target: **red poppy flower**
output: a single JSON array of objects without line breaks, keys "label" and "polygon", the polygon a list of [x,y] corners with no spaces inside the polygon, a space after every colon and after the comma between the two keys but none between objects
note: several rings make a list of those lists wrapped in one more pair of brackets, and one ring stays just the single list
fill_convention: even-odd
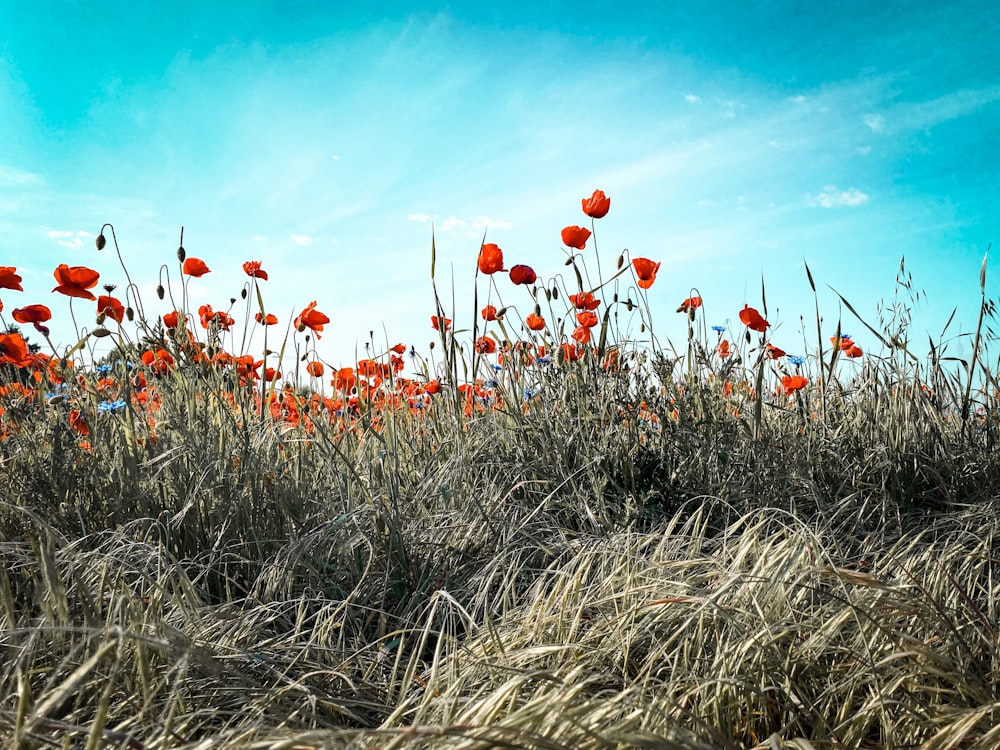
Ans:
[{"label": "red poppy flower", "polygon": [[487,305],[481,310],[481,315],[485,321],[493,321],[497,320],[497,308],[492,305]]},{"label": "red poppy flower", "polygon": [[163,348],[159,348],[155,353],[151,350],[147,350],[141,354],[141,361],[148,366],[152,372],[160,374],[165,374],[175,363],[171,354]]},{"label": "red poppy flower", "polygon": [[585,326],[581,325],[575,328],[571,335],[573,339],[577,341],[581,344],[585,344],[589,343],[591,336],[591,329]]},{"label": "red poppy flower", "polygon": [[577,314],[577,323],[581,326],[590,328],[596,326],[599,321],[598,315],[592,311],[585,311]]},{"label": "red poppy flower", "polygon": [[770,325],[760,314],[757,310],[746,305],[743,310],[740,311],[739,316],[740,319],[749,329],[764,333]]},{"label": "red poppy flower", "polygon": [[125,308],[119,300],[113,297],[105,295],[98,296],[97,305],[98,315],[103,314],[121,324],[125,315]]},{"label": "red poppy flower", "polygon": [[402,343],[398,343],[388,350],[396,354],[403,354],[406,350],[406,346]]},{"label": "red poppy flower", "polygon": [[204,304],[199,307],[199,316],[200,322],[203,328],[208,329],[211,323],[214,322],[224,330],[229,331],[231,327],[235,322],[233,318],[223,311],[214,311],[211,305]]},{"label": "red poppy flower", "polygon": [[345,367],[339,369],[331,381],[331,383],[336,389],[346,393],[352,390],[356,384],[356,376],[353,368],[349,367]]},{"label": "red poppy flower", "polygon": [[610,198],[606,196],[602,190],[595,190],[591,197],[582,199],[582,204],[583,212],[592,218],[599,219],[604,217],[608,213],[610,206]]},{"label": "red poppy flower", "polygon": [[295,319],[293,324],[300,332],[307,328],[311,329],[316,335],[318,340],[325,324],[330,322],[329,317],[315,309],[317,302],[313,300]]},{"label": "red poppy flower", "polygon": [[19,367],[29,364],[31,360],[28,352],[27,345],[22,336],[16,333],[8,333],[6,334],[0,334],[0,363],[9,364]]},{"label": "red poppy flower", "polygon": [[23,278],[16,273],[16,268],[12,267],[0,266],[0,289],[7,289],[23,291],[21,284]]},{"label": "red poppy flower", "polygon": [[272,367],[268,367],[265,371],[264,380],[267,382],[271,382],[282,377],[281,372]]},{"label": "red poppy flower", "polygon": [[766,355],[770,358],[775,360],[786,355],[785,351],[768,343],[766,346]]},{"label": "red poppy flower", "polygon": [[97,285],[99,278],[99,272],[83,266],[70,267],[61,263],[53,273],[59,285],[51,291],[61,293],[68,296],[96,301],[96,297],[88,290]]},{"label": "red poppy flower", "polygon": [[635,258],[632,262],[638,281],[639,288],[647,289],[654,283],[657,272],[661,264],[645,258]]},{"label": "red poppy flower", "polygon": [[781,381],[785,394],[789,395],[805,387],[808,383],[808,379],[800,375],[787,376],[787,375],[782,377]]},{"label": "red poppy flower", "polygon": [[309,375],[313,377],[322,377],[325,370],[323,363],[318,361],[313,361],[308,364],[306,369]]},{"label": "red poppy flower", "polygon": [[268,280],[268,276],[267,272],[261,269],[261,261],[247,261],[243,263],[243,269],[248,276],[264,280]]},{"label": "red poppy flower", "polygon": [[474,347],[477,352],[481,354],[490,354],[496,352],[497,348],[495,340],[488,336],[484,336],[476,339]]},{"label": "red poppy flower", "polygon": [[176,310],[163,315],[162,318],[165,326],[170,329],[174,329],[178,327],[179,321],[179,314]]},{"label": "red poppy flower", "polygon": [[702,306],[702,299],[699,295],[694,297],[686,298],[677,309],[676,312],[679,313],[683,312],[688,314],[692,313],[700,307]]},{"label": "red poppy flower", "polygon": [[528,285],[534,283],[537,279],[537,275],[531,267],[526,265],[516,265],[509,271],[510,279],[515,285],[520,284]]},{"label": "red poppy flower", "polygon": [[583,250],[587,241],[591,235],[591,231],[585,228],[577,226],[568,226],[562,229],[561,235],[563,243],[568,247]]},{"label": "red poppy flower", "polygon": [[533,312],[526,317],[525,323],[530,330],[539,331],[544,329],[546,324],[543,317]]},{"label": "red poppy flower", "polygon": [[729,340],[721,340],[717,347],[717,352],[721,358],[728,358],[731,353],[731,346]]},{"label": "red poppy flower", "polygon": [[851,358],[855,358],[859,357],[863,355],[863,350],[857,345],[852,343],[844,352],[847,357]]},{"label": "red poppy flower", "polygon": [[575,361],[581,359],[584,353],[582,348],[568,343],[563,343],[560,345],[561,353],[561,358],[566,361]]},{"label": "red poppy flower", "polygon": [[17,308],[12,311],[12,316],[16,322],[24,324],[33,323],[41,323],[51,319],[51,312],[48,307],[40,304],[34,304],[21,308]]},{"label": "red poppy flower", "polygon": [[210,272],[210,270],[202,260],[194,257],[189,257],[184,262],[182,268],[183,273],[193,277],[200,277]]},{"label": "red poppy flower", "polygon": [[496,272],[503,270],[503,256],[502,251],[496,244],[488,243],[482,245],[479,255],[478,262],[479,269],[482,273],[490,275]]},{"label": "red poppy flower", "polygon": [[85,436],[89,435],[89,427],[86,419],[79,410],[71,410],[68,416],[71,429],[81,436]]},{"label": "red poppy flower", "polygon": [[451,319],[441,318],[435,315],[431,316],[432,327],[438,330],[447,331],[450,327],[452,322]]},{"label": "red poppy flower", "polygon": [[278,323],[278,319],[274,314],[268,313],[265,315],[259,312],[255,313],[255,319],[258,324],[267,325],[275,325]]},{"label": "red poppy flower", "polygon": [[432,380],[427,382],[424,386],[424,392],[428,394],[435,394],[440,393],[441,389],[441,385],[439,380]]},{"label": "red poppy flower", "polygon": [[592,292],[581,292],[583,293],[569,295],[569,299],[577,309],[584,310],[594,310],[600,305],[601,301],[595,298]]}]

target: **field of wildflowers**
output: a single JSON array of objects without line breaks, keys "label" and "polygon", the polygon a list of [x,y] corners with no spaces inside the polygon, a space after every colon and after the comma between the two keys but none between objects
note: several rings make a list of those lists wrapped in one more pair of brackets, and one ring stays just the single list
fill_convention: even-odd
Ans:
[{"label": "field of wildflowers", "polygon": [[[566,276],[544,280],[525,261],[484,240],[475,259],[475,317],[463,321],[436,286],[432,242],[429,324],[438,339],[425,355],[403,342],[344,366],[317,358],[313,344],[332,322],[312,301],[283,325],[266,306],[267,263],[248,260],[241,299],[221,304],[189,299],[188,280],[216,270],[180,245],[175,279],[156,290],[174,311],[151,319],[125,262],[120,293],[87,266],[56,267],[54,292],[69,310],[60,314],[39,301],[48,289],[24,289],[16,267],[0,267],[0,561],[0,741],[10,747],[218,748],[995,747],[1000,743],[1000,643],[997,368],[988,361],[995,308],[980,277],[981,313],[968,361],[953,360],[942,342],[916,357],[904,310],[874,325],[855,317],[883,350],[867,352],[839,326],[827,331],[819,316],[799,354],[771,331],[766,304],[735,306],[733,330],[706,322],[700,295],[677,295],[688,336],[678,343],[660,339],[648,297],[661,263],[623,251],[609,264],[596,252],[597,222],[609,215],[611,200],[600,189],[581,201],[585,225],[563,228]],[[55,314],[71,315],[80,340],[64,351],[51,345],[47,325]],[[111,226],[104,225],[96,250],[121,254]],[[97,340],[112,343],[111,355],[96,355]]]}]

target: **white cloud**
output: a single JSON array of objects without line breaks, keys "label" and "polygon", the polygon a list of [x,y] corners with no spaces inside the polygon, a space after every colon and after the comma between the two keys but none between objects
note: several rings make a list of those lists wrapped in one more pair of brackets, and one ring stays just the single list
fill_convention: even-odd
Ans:
[{"label": "white cloud", "polygon": [[295,244],[305,246],[310,245],[314,242],[313,238],[308,236],[302,235],[291,234],[290,236],[292,240]]},{"label": "white cloud", "polygon": [[411,214],[407,216],[408,220],[417,222],[422,223],[427,223],[432,221],[434,217],[430,215],[421,213],[417,213],[415,214]]},{"label": "white cloud", "polygon": [[253,239],[258,242],[265,242],[268,240],[264,237],[259,235],[255,235],[254,234]]},{"label": "white cloud", "polygon": [[465,221],[453,216],[449,216],[443,223],[441,227],[443,231],[448,231],[455,229],[463,228],[467,225]]},{"label": "white cloud", "polygon": [[71,249],[77,249],[82,248],[87,240],[93,237],[93,233],[82,230],[76,232],[63,230],[48,230],[47,236],[56,241],[59,245]]},{"label": "white cloud", "polygon": [[509,222],[502,220],[496,219],[486,216],[477,216],[472,223],[472,227],[476,229],[510,229],[514,226]]},{"label": "white cloud", "polygon": [[0,163],[0,186],[10,186],[17,187],[40,183],[41,179],[38,175],[6,165]]},{"label": "white cloud", "polygon": [[797,95],[791,98],[791,102],[799,104],[806,102],[808,98],[804,95]]},{"label": "white cloud", "polygon": [[873,132],[880,133],[884,131],[885,127],[885,119],[882,115],[874,114],[870,114],[863,117],[863,121]]},{"label": "white cloud", "polygon": [[331,159],[335,161],[339,161],[340,159],[339,155],[335,154],[331,154]]},{"label": "white cloud", "polygon": [[807,196],[808,205],[826,208],[859,206],[869,201],[869,196],[856,188],[841,191],[836,186],[825,186],[823,191],[815,196],[811,195]]},{"label": "white cloud", "polygon": [[693,104],[698,103],[702,100],[698,95],[688,94],[683,97],[688,102]]},{"label": "white cloud", "polygon": [[49,237],[55,239],[72,237],[74,233],[71,231],[67,231],[51,230],[47,233]]}]

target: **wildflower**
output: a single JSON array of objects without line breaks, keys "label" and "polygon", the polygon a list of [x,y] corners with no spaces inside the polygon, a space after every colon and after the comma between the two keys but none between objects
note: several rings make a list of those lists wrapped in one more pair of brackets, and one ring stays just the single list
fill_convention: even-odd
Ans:
[{"label": "wildflower", "polygon": [[599,321],[596,312],[590,311],[585,311],[577,314],[577,321],[578,325],[589,328],[591,328],[597,325]]},{"label": "wildflower", "polygon": [[105,295],[98,296],[97,305],[98,316],[103,314],[121,324],[125,315],[125,308],[119,300],[113,297]]},{"label": "wildflower", "polygon": [[17,308],[12,311],[12,317],[16,322],[24,324],[32,323],[37,324],[50,320],[52,315],[50,310],[47,306],[39,304],[33,304],[21,308]]},{"label": "wildflower", "polygon": [[308,374],[313,377],[322,377],[325,370],[323,363],[319,361],[311,361],[306,368]]},{"label": "wildflower", "polygon": [[112,413],[123,410],[126,406],[126,402],[121,399],[116,400],[112,400],[100,402],[97,407],[99,412],[104,413]]},{"label": "wildflower", "polygon": [[59,285],[52,290],[68,296],[96,301],[96,297],[88,290],[97,285],[99,278],[99,272],[84,266],[70,267],[61,263],[53,273]]},{"label": "wildflower", "polygon": [[484,320],[489,321],[493,321],[497,320],[497,308],[492,305],[487,305],[482,309],[481,314]]},{"label": "wildflower", "polygon": [[591,231],[585,228],[577,226],[568,226],[562,229],[561,235],[563,243],[568,247],[581,250],[584,249],[587,241],[591,235]]},{"label": "wildflower", "polygon": [[268,280],[268,276],[267,272],[261,269],[261,261],[247,261],[243,263],[243,269],[248,276],[263,280]]},{"label": "wildflower", "polygon": [[583,349],[580,347],[565,342],[560,345],[561,355],[561,359],[564,361],[575,361],[581,359],[583,356]]},{"label": "wildflower", "polygon": [[294,321],[295,327],[301,332],[308,328],[315,332],[318,340],[320,338],[320,334],[323,330],[325,324],[330,322],[329,317],[315,309],[317,302],[312,300]]},{"label": "wildflower", "polygon": [[582,208],[584,213],[590,217],[596,219],[603,218],[608,213],[610,206],[610,198],[606,196],[602,190],[595,190],[591,197],[582,199]]},{"label": "wildflower", "polygon": [[235,322],[233,318],[223,311],[214,311],[211,305],[204,304],[199,307],[199,317],[201,326],[206,329],[214,322],[224,330],[229,331],[231,327]]},{"label": "wildflower", "polygon": [[569,295],[570,302],[579,310],[594,310],[600,305],[601,301],[595,298],[592,292],[580,292],[582,293]]},{"label": "wildflower", "polygon": [[800,375],[787,375],[782,377],[781,381],[785,394],[789,395],[805,387],[808,383],[808,379]]},{"label": "wildflower", "polygon": [[852,343],[844,352],[847,357],[851,358],[855,358],[859,357],[863,355],[863,350],[857,345]]},{"label": "wildflower", "polygon": [[717,349],[718,354],[722,358],[728,358],[731,353],[731,346],[729,341],[724,339],[718,344]]},{"label": "wildflower", "polygon": [[21,335],[17,333],[0,334],[0,364],[9,364],[19,367],[27,365],[31,361],[30,359],[26,343]]},{"label": "wildflower", "polygon": [[683,312],[690,314],[702,306],[702,299],[699,295],[694,297],[686,298],[677,309],[676,312],[679,313]]},{"label": "wildflower", "polygon": [[574,330],[571,335],[573,339],[584,345],[590,342],[591,334],[591,328],[579,324]]},{"label": "wildflower", "polygon": [[715,325],[711,326],[712,330],[721,335],[725,330],[725,326]]},{"label": "wildflower", "polygon": [[785,351],[768,343],[765,349],[765,354],[772,359],[775,360],[786,355]]},{"label": "wildflower", "polygon": [[451,319],[441,318],[435,315],[431,316],[432,327],[440,331],[447,331],[450,327],[452,322]]},{"label": "wildflower", "polygon": [[746,305],[739,314],[740,319],[749,329],[764,333],[770,325],[760,314],[757,310]]},{"label": "wildflower", "polygon": [[527,326],[530,330],[537,331],[543,330],[546,324],[543,317],[533,312],[526,317],[525,322]]},{"label": "wildflower", "polygon": [[476,339],[474,346],[475,350],[476,351],[481,354],[490,354],[496,352],[497,348],[495,340],[488,336],[484,336]]},{"label": "wildflower", "polygon": [[16,273],[16,267],[0,266],[0,289],[9,289],[19,291],[24,291],[21,285],[22,277]]},{"label": "wildflower", "polygon": [[174,329],[178,327],[179,321],[179,314],[176,310],[163,315],[162,319],[165,326],[170,329]]},{"label": "wildflower", "polygon": [[654,283],[657,272],[661,264],[645,258],[635,258],[632,262],[636,274],[638,279],[638,285],[640,288],[647,289]]},{"label": "wildflower", "polygon": [[73,431],[82,436],[88,436],[90,433],[89,426],[85,418],[79,410],[71,410],[68,416],[70,426]]},{"label": "wildflower", "polygon": [[516,265],[509,271],[510,279],[515,285],[520,284],[528,285],[533,283],[537,280],[537,276],[535,272],[530,266],[524,265]]},{"label": "wildflower", "polygon": [[259,312],[255,313],[255,319],[258,324],[269,326],[270,325],[275,325],[279,322],[277,318],[274,314],[268,313],[265,315]]},{"label": "wildflower", "polygon": [[503,270],[503,256],[502,251],[496,244],[490,243],[482,245],[479,255],[478,261],[478,265],[480,272],[489,275]]},{"label": "wildflower", "polygon": [[171,354],[163,348],[160,348],[155,351],[147,350],[141,354],[141,361],[155,373],[160,374],[165,374],[175,363]]},{"label": "wildflower", "polygon": [[345,393],[349,393],[356,385],[356,376],[353,368],[349,367],[345,367],[339,369],[331,381],[331,385],[337,389]]},{"label": "wildflower", "polygon": [[193,277],[200,277],[210,272],[210,270],[202,260],[195,257],[190,257],[183,261],[182,269],[183,273]]},{"label": "wildflower", "polygon": [[787,356],[788,361],[792,364],[797,368],[803,364],[804,364],[805,358],[801,356],[793,355]]},{"label": "wildflower", "polygon": [[406,350],[406,346],[402,343],[398,343],[388,350],[395,354],[399,355],[403,354]]}]

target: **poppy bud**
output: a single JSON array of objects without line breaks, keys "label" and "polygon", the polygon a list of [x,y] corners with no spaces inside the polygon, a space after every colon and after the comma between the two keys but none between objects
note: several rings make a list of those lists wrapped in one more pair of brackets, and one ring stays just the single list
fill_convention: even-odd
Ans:
[{"label": "poppy bud", "polygon": [[552,293],[550,292],[552,291],[547,288],[545,289],[545,293],[547,300],[547,301],[551,301],[552,297]]},{"label": "poppy bud", "polygon": [[66,368],[68,364],[67,359],[64,357],[59,360],[59,365],[61,369],[65,369]]},{"label": "poppy bud", "polygon": [[103,250],[106,245],[106,239],[102,232],[96,237],[96,246],[98,251]]},{"label": "poppy bud", "polygon": [[57,405],[63,402],[66,398],[65,396],[60,394],[52,397],[48,400],[48,404],[53,405]]},{"label": "poppy bud", "polygon": [[559,298],[559,292],[558,287],[553,286],[552,291],[552,299],[558,300]]},{"label": "poppy bud", "polygon": [[504,307],[499,310],[496,314],[496,318],[498,319],[502,319],[505,314],[506,311],[506,307]]},{"label": "poppy bud", "polygon": [[429,344],[429,349],[434,349],[435,345],[435,343],[434,341],[430,341]]},{"label": "poppy bud", "polygon": [[104,328],[95,328],[91,333],[92,337],[101,338],[108,336],[111,332]]},{"label": "poppy bud", "polygon": [[241,298],[245,300],[247,297],[248,292],[246,288],[241,289]]},{"label": "poppy bud", "polygon": [[157,297],[161,300],[163,300],[165,296],[165,290],[162,284],[159,284],[156,289]]},{"label": "poppy bud", "polygon": [[539,315],[541,314],[540,305],[536,304],[534,308],[534,314]]},{"label": "poppy bud", "polygon": [[617,303],[619,299],[618,294],[616,291],[613,296],[613,302],[616,303]]},{"label": "poppy bud", "polygon": [[106,313],[102,312],[97,315],[96,319],[96,323],[97,325],[101,325],[103,324],[106,317]]},{"label": "poppy bud", "polygon": [[572,264],[573,264],[574,259],[571,255],[571,257],[567,258],[564,264],[564,265],[568,266]]},{"label": "poppy bud", "polygon": [[233,305],[235,304],[236,300],[235,298],[230,298],[230,304]]},{"label": "poppy bud", "polygon": [[134,309],[130,306],[125,309],[126,318],[131,322],[134,320]]},{"label": "poppy bud", "polygon": [[621,269],[624,263],[624,253],[620,254],[617,260],[617,269]]},{"label": "poppy bud", "polygon": [[308,358],[308,353],[305,353],[307,354],[303,354],[300,358],[300,361],[306,361]]},{"label": "poppy bud", "polygon": [[646,328],[645,324],[643,322],[640,326],[640,333],[645,332]]},{"label": "poppy bud", "polygon": [[179,262],[183,263],[186,257],[186,251],[182,245],[178,247],[176,254]]}]

